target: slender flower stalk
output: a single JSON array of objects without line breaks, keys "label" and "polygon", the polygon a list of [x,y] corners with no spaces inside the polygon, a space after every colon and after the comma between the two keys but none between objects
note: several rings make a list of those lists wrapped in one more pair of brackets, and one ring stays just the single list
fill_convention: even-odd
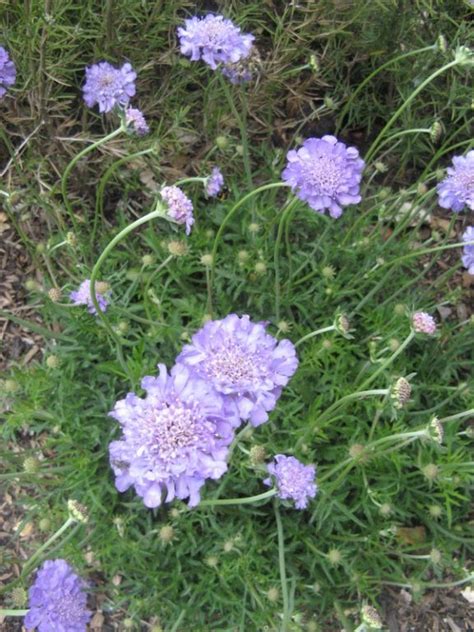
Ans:
[{"label": "slender flower stalk", "polygon": [[35,563],[49,547],[65,533],[69,527],[77,523],[77,520],[71,516],[70,515],[66,521],[63,524],[26,562],[20,575],[23,576],[30,570],[35,566]]},{"label": "slender flower stalk", "polygon": [[326,333],[333,331],[337,330],[336,329],[335,325],[331,325],[331,326],[326,327],[316,330],[305,335],[301,338],[295,343],[295,347],[297,347],[304,342],[317,336]]},{"label": "slender flower stalk", "polygon": [[0,616],[4,617],[9,616],[17,616],[19,617],[27,615],[28,609],[0,609]]},{"label": "slender flower stalk", "polygon": [[290,214],[298,201],[297,198],[293,198],[288,204],[284,210],[282,211],[278,227],[278,230],[274,248],[274,259],[275,281],[274,289],[275,297],[275,316],[277,323],[280,319],[280,296],[281,292],[280,281],[279,254],[280,246],[285,222],[290,216]]},{"label": "slender flower stalk", "polygon": [[65,169],[61,179],[61,191],[65,207],[68,213],[74,228],[74,230],[78,235],[78,226],[71,203],[68,198],[68,183],[69,177],[73,169],[79,160],[95,149],[106,143],[119,135],[126,130],[125,124],[122,122],[119,128],[102,138],[87,146],[75,156],[74,156]]},{"label": "slender flower stalk", "polygon": [[277,490],[274,488],[260,494],[249,497],[236,498],[228,499],[210,499],[204,500],[200,502],[197,508],[217,506],[251,504],[259,502],[263,500],[267,500],[273,497],[277,494]]},{"label": "slender flower stalk", "polygon": [[278,502],[275,498],[273,504],[277,528],[278,544],[279,570],[283,601],[283,619],[281,628],[282,632],[287,632],[290,616],[288,587],[286,574],[285,555],[285,550],[283,528]]}]

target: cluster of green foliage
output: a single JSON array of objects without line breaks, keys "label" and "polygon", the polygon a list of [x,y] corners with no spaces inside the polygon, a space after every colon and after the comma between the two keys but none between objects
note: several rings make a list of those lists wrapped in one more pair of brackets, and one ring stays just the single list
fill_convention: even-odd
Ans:
[{"label": "cluster of green foliage", "polygon": [[[456,305],[461,299],[459,250],[451,249],[465,217],[454,216],[447,227],[426,231],[428,214],[436,212],[436,170],[443,169],[451,155],[469,149],[470,89],[466,66],[447,68],[410,99],[423,82],[451,61],[458,45],[469,45],[469,3],[436,0],[356,2],[211,2],[200,9],[224,12],[256,35],[263,59],[262,75],[249,89],[227,88],[203,65],[190,63],[178,54],[174,29],[197,5],[191,2],[104,2],[100,12],[92,2],[27,2],[0,9],[6,39],[19,68],[18,98],[6,113],[1,152],[14,154],[15,133],[25,136],[42,123],[2,185],[12,196],[7,211],[37,266],[38,276],[28,284],[30,301],[42,316],[44,341],[44,359],[27,367],[13,366],[3,382],[4,440],[24,446],[19,453],[1,449],[2,486],[20,485],[24,522],[34,523],[39,540],[47,539],[66,519],[68,498],[86,504],[91,516],[47,552],[49,557],[65,557],[107,597],[102,610],[122,613],[138,631],[152,621],[166,630],[278,630],[283,611],[276,525],[271,504],[189,509],[182,502],[151,511],[131,492],[116,492],[106,450],[118,433],[117,423],[107,416],[117,399],[138,388],[142,376],[155,374],[158,361],[170,367],[182,346],[207,318],[235,312],[269,322],[269,333],[297,341],[310,332],[331,325],[340,311],[349,315],[352,339],[333,332],[307,339],[298,346],[300,366],[266,425],[241,434],[225,478],[206,487],[205,498],[249,496],[263,491],[264,465],[255,455],[260,445],[268,461],[274,454],[287,453],[318,467],[319,494],[306,512],[281,508],[292,630],[331,630],[333,612],[349,630],[363,602],[375,604],[383,585],[404,586],[420,597],[426,587],[467,580],[463,565],[474,543],[466,516],[473,473],[466,420],[473,401],[470,386],[472,323],[447,319],[435,338],[419,337],[397,354],[410,331],[409,312]],[[363,202],[336,221],[314,213],[302,202],[282,216],[282,192],[267,190],[229,216],[234,204],[255,185],[278,180],[289,148],[301,138],[333,132],[365,152],[395,112],[399,115],[376,143],[364,177]],[[185,185],[195,204],[197,222],[189,239],[163,223],[149,222],[114,249],[101,268],[101,278],[111,284],[113,301],[106,315],[123,349],[126,371],[116,355],[116,346],[99,319],[68,303],[68,293],[89,276],[95,260],[112,237],[152,208],[159,186],[189,175],[206,175],[213,164],[222,166],[229,189],[227,200],[206,201],[198,184]],[[103,119],[83,106],[79,89],[85,64],[105,58],[114,63],[128,57],[137,70],[139,99],[153,132],[142,140],[120,137],[78,165],[71,186],[78,231],[74,235],[60,195],[60,175],[76,149],[114,129],[112,117]],[[413,391],[409,405],[394,413],[389,397],[354,398],[327,412],[334,403],[352,394],[378,370],[373,388],[387,389],[401,376],[411,376]],[[444,443],[396,436],[426,428],[435,415],[444,421]],[[442,275],[437,264],[447,251],[457,254]],[[250,140],[250,171],[244,170],[245,133]],[[32,434],[42,449],[23,448]],[[201,257],[214,251],[212,271]],[[100,219],[95,240],[90,237],[95,218]],[[0,564],[16,562],[6,553]]]}]

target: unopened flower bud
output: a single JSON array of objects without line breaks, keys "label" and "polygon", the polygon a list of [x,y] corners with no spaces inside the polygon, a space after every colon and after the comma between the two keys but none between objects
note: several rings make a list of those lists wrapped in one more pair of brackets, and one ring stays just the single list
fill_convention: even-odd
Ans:
[{"label": "unopened flower bud", "polygon": [[277,322],[277,327],[279,332],[286,334],[287,333],[291,330],[291,324],[286,321],[282,321],[284,320]]},{"label": "unopened flower bud", "polygon": [[394,308],[395,315],[402,316],[406,314],[406,305],[404,304],[396,304]]},{"label": "unopened flower bud", "polygon": [[102,294],[104,294],[110,290],[110,284],[106,282],[102,281],[99,281],[95,283],[95,288],[97,293]]},{"label": "unopened flower bud", "polygon": [[438,549],[434,548],[433,548],[430,553],[430,558],[433,564],[437,565],[441,563],[442,558],[442,554],[441,553]]},{"label": "unopened flower bud", "polygon": [[400,346],[400,342],[399,340],[395,338],[391,338],[389,341],[389,347],[392,352],[393,352],[397,351]]},{"label": "unopened flower bud", "polygon": [[80,503],[76,500],[70,499],[67,504],[68,510],[71,518],[78,522],[84,523],[84,524],[88,522],[89,517],[89,513],[87,507]]},{"label": "unopened flower bud", "polygon": [[345,314],[341,313],[336,316],[334,324],[336,331],[345,337],[350,337],[349,334],[350,328],[350,324],[349,320]]},{"label": "unopened flower bud", "polygon": [[36,291],[40,291],[40,286],[36,280],[30,278],[25,281],[25,289],[30,292]]},{"label": "unopened flower bud", "polygon": [[393,512],[392,506],[388,503],[384,503],[379,507],[379,511],[382,516],[387,517]]},{"label": "unopened flower bud", "polygon": [[245,264],[248,260],[250,256],[247,250],[242,250],[238,252],[238,256],[237,254],[239,264],[241,265]]},{"label": "unopened flower bud", "polygon": [[170,525],[165,525],[160,529],[159,533],[159,537],[162,543],[166,545],[167,544],[169,544],[174,540],[175,536],[175,532],[172,526]]},{"label": "unopened flower bud", "polygon": [[336,104],[335,102],[330,96],[326,95],[323,101],[326,108],[330,110],[335,110],[336,108]]},{"label": "unopened flower bud", "polygon": [[334,548],[329,550],[327,554],[327,558],[330,563],[334,566],[335,566],[339,565],[342,561],[342,554],[339,549]]},{"label": "unopened flower bud", "polygon": [[208,556],[205,561],[206,565],[210,567],[211,568],[216,568],[218,565],[219,561],[217,557],[215,556]]},{"label": "unopened flower bud", "polygon": [[443,129],[441,124],[439,121],[435,121],[432,125],[430,129],[430,137],[433,143],[437,143],[440,139],[443,132]]},{"label": "unopened flower bud", "polygon": [[19,383],[12,379],[6,379],[4,383],[4,391],[7,393],[12,393],[16,392],[19,388]]},{"label": "unopened flower bud", "polygon": [[59,357],[55,355],[51,355],[47,357],[46,362],[47,367],[51,369],[57,369],[61,365],[61,361]]},{"label": "unopened flower bud", "polygon": [[38,254],[42,254],[45,253],[46,249],[46,247],[44,243],[43,242],[39,242],[36,246],[36,250]]},{"label": "unopened flower bud", "polygon": [[27,602],[27,594],[24,588],[18,586],[18,587],[13,588],[11,593],[10,598],[13,604],[17,608],[23,608]]},{"label": "unopened flower bud", "polygon": [[394,408],[399,409],[403,408],[410,399],[412,389],[410,384],[403,376],[396,381],[391,390],[391,394],[390,395]]},{"label": "unopened flower bud", "polygon": [[309,66],[313,72],[318,73],[320,69],[320,66],[316,55],[315,54],[311,54],[309,58],[308,63]]},{"label": "unopened flower bud", "polygon": [[361,611],[362,621],[368,626],[370,630],[377,630],[381,628],[383,624],[381,619],[376,609],[369,605],[364,605]]},{"label": "unopened flower bud", "polygon": [[323,277],[327,280],[331,280],[334,279],[336,273],[334,267],[330,266],[325,266],[324,268],[323,266],[321,273]]},{"label": "unopened flower bud", "polygon": [[243,156],[244,152],[244,150],[243,146],[239,144],[240,145],[236,145],[235,149],[237,154],[240,156]]},{"label": "unopened flower bud", "polygon": [[149,254],[145,254],[147,255],[143,255],[142,260],[142,264],[145,266],[149,266],[153,264],[155,260],[153,256]]},{"label": "unopened flower bud", "polygon": [[232,540],[226,540],[228,541],[224,542],[223,549],[225,553],[229,553],[233,551],[234,547],[234,541]]},{"label": "unopened flower bud", "polygon": [[262,464],[265,460],[266,456],[266,451],[264,446],[260,445],[256,445],[251,447],[249,456],[251,464],[255,466]]},{"label": "unopened flower bud", "polygon": [[380,173],[384,173],[388,171],[388,169],[387,165],[380,161],[379,161],[374,164],[375,169]]},{"label": "unopened flower bud", "polygon": [[70,247],[75,248],[77,245],[77,239],[76,235],[72,232],[68,232],[66,236],[66,241]]},{"label": "unopened flower bud", "polygon": [[213,259],[212,254],[205,254],[201,256],[200,261],[205,267],[211,267],[213,262]]},{"label": "unopened flower bud", "polygon": [[229,145],[229,141],[228,137],[221,135],[217,137],[216,137],[215,141],[218,148],[222,150],[226,149]]},{"label": "unopened flower bud", "polygon": [[121,320],[117,325],[117,329],[120,334],[126,334],[129,328],[129,322],[125,320]]},{"label": "unopened flower bud", "polygon": [[55,302],[59,302],[61,299],[61,291],[59,288],[53,287],[55,288],[51,288],[48,292],[48,296],[51,301]]},{"label": "unopened flower bud", "polygon": [[39,521],[38,526],[40,531],[42,532],[46,532],[50,529],[51,525],[51,522],[49,518],[43,518]]},{"label": "unopened flower bud", "polygon": [[256,274],[261,275],[265,274],[267,270],[266,264],[265,263],[260,261],[255,264],[254,269]]},{"label": "unopened flower bud", "polygon": [[203,325],[212,320],[212,314],[207,313],[205,314],[204,314],[201,321]]},{"label": "unopened flower bud", "polygon": [[134,623],[133,619],[129,618],[127,618],[123,620],[123,625],[125,629],[133,629],[134,625]]},{"label": "unopened flower bud", "polygon": [[428,509],[430,516],[434,518],[438,518],[442,515],[443,511],[441,506],[437,505],[431,505]]},{"label": "unopened flower bud", "polygon": [[333,342],[329,339],[324,339],[322,343],[322,347],[326,350],[330,350],[333,346]]},{"label": "unopened flower bud", "polygon": [[38,471],[40,467],[40,462],[38,458],[34,457],[26,457],[23,462],[23,470],[28,473],[34,473]]},{"label": "unopened flower bud", "polygon": [[178,257],[185,256],[188,252],[188,248],[187,244],[183,241],[170,241],[167,245],[168,252],[172,255]]},{"label": "unopened flower bud", "polygon": [[417,186],[417,191],[418,195],[423,195],[427,193],[428,192],[428,188],[426,184],[424,183],[419,183]]},{"label": "unopened flower bud", "polygon": [[351,458],[357,461],[365,461],[367,460],[366,449],[364,445],[356,443],[356,444],[351,445],[349,449],[349,454]]},{"label": "unopened flower bud", "polygon": [[431,438],[438,444],[442,444],[444,436],[444,429],[438,418],[435,416],[429,421],[428,431]]},{"label": "unopened flower bud", "polygon": [[436,479],[439,473],[439,469],[437,465],[432,463],[430,463],[423,467],[421,471],[422,471],[423,475],[430,481],[432,481]]},{"label": "unopened flower bud", "polygon": [[445,36],[442,34],[440,34],[437,39],[436,43],[439,50],[444,53],[447,51],[447,42]]},{"label": "unopened flower bud", "polygon": [[266,594],[267,598],[271,603],[275,603],[279,601],[280,597],[280,592],[278,588],[274,587],[273,587],[268,590]]},{"label": "unopened flower bud", "polygon": [[259,232],[261,227],[260,226],[258,223],[250,223],[248,229],[251,234],[255,234]]}]

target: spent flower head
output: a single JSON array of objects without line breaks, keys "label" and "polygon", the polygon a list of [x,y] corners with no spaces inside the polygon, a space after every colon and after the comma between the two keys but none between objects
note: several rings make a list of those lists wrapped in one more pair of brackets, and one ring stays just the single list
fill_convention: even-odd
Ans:
[{"label": "spent flower head", "polygon": [[417,333],[421,333],[429,335],[434,335],[436,332],[436,322],[432,316],[425,312],[415,312],[412,316],[412,324],[413,330]]},{"label": "spent flower head", "polygon": [[8,88],[15,83],[16,77],[16,68],[14,63],[10,58],[9,54],[6,49],[0,46],[0,100],[4,97]]},{"label": "spent flower head", "polygon": [[189,498],[189,507],[196,506],[200,500],[200,490],[207,479],[219,479],[227,469],[228,447],[234,436],[233,428],[238,422],[230,411],[226,409],[222,396],[213,389],[210,383],[201,379],[182,364],[177,364],[168,375],[165,365],[159,365],[159,377],[146,376],[142,379],[141,386],[148,393],[144,399],[130,392],[126,398],[118,401],[110,415],[120,423],[123,433],[121,439],[113,442],[109,445],[110,462],[116,476],[115,485],[121,493],[133,486],[147,507],[153,508],[177,498],[183,500]]},{"label": "spent flower head", "polygon": [[221,15],[215,15],[209,14],[202,18],[195,16],[186,20],[184,27],[178,27],[181,54],[190,57],[191,61],[197,61],[201,59],[214,70],[221,64],[233,64],[247,57],[250,53],[254,37],[250,34],[246,34],[230,20]]},{"label": "spent flower head", "polygon": [[61,559],[45,561],[37,573],[35,581],[29,590],[29,609],[24,620],[25,626],[29,629],[36,629],[40,632],[86,632],[87,625],[91,618],[92,614],[87,608],[86,582],[79,577],[65,560]]},{"label": "spent flower head", "polygon": [[230,80],[230,82],[236,85],[250,81],[260,73],[262,65],[261,58],[258,49],[254,46],[252,46],[249,53],[245,58],[235,63],[225,63],[222,69],[222,74]]},{"label": "spent flower head", "polygon": [[468,271],[469,275],[474,275],[474,226],[468,226],[464,232],[462,236],[462,241],[466,243],[463,249],[462,261],[463,265]]},{"label": "spent flower head", "polygon": [[139,136],[145,135],[149,132],[149,128],[147,124],[144,116],[142,112],[137,108],[128,107],[125,111],[125,121],[128,130],[134,133]]},{"label": "spent flower head", "polygon": [[221,191],[224,185],[224,178],[222,173],[219,167],[214,167],[211,172],[211,175],[206,178],[205,187],[205,192],[208,197],[216,197]]},{"label": "spent flower head", "polygon": [[337,218],[341,216],[345,205],[360,203],[361,199],[359,192],[360,184],[365,163],[359,156],[358,150],[353,147],[348,147],[333,136],[328,135],[321,138],[308,138],[300,149],[289,151],[287,157],[287,165],[282,174],[282,179],[290,185],[292,189],[300,199],[307,202],[312,209],[322,214],[328,209],[330,217]]},{"label": "spent flower head", "polygon": [[452,162],[453,166],[447,169],[447,177],[440,182],[437,186],[438,198],[438,202],[441,207],[451,210],[455,212],[461,212],[467,206],[470,210],[474,210],[474,150],[470,150],[465,156],[454,156]]},{"label": "spent flower head", "polygon": [[270,476],[264,480],[264,484],[270,486],[275,484],[277,491],[277,495],[280,499],[293,501],[296,509],[304,509],[307,507],[309,500],[315,497],[317,492],[317,486],[315,483],[316,469],[314,465],[305,465],[293,456],[288,456],[280,454],[275,456],[274,461],[267,465],[267,470]]},{"label": "spent flower head", "polygon": [[184,224],[186,227],[186,234],[189,235],[191,231],[191,228],[194,223],[193,210],[193,206],[191,201],[179,187],[173,185],[164,187],[161,190],[161,195],[167,206],[167,216],[178,224]]},{"label": "spent flower head", "polygon": [[268,420],[268,411],[273,410],[282,390],[296,370],[298,363],[294,346],[291,341],[286,339],[279,341],[265,331],[266,323],[253,323],[247,315],[240,317],[235,314],[229,314],[226,318],[207,322],[192,338],[192,342],[184,347],[176,362],[185,364],[197,375],[205,380],[224,396],[229,406],[235,409],[241,420],[249,420],[255,427]]},{"label": "spent flower head", "polygon": [[395,409],[401,409],[406,405],[410,398],[412,389],[410,384],[406,378],[400,377],[394,384],[391,389],[390,395],[392,403]]},{"label": "spent flower head", "polygon": [[83,89],[83,97],[85,102],[88,107],[92,107],[97,104],[101,113],[109,112],[116,107],[125,107],[128,103],[131,97],[135,96],[135,80],[137,76],[130,63],[126,63],[118,68],[105,61],[87,67],[85,71],[86,79]]},{"label": "spent flower head", "polygon": [[362,621],[368,626],[370,630],[377,630],[381,628],[383,624],[379,614],[376,609],[369,605],[363,606],[361,611]]},{"label": "spent flower head", "polygon": [[[86,305],[90,314],[97,314],[96,308],[92,300],[91,291],[91,281],[86,278],[81,284],[77,290],[71,292],[69,296],[74,305]],[[101,311],[105,312],[108,306],[110,297],[110,291],[107,286],[105,290],[101,292],[104,287],[98,282],[95,287],[97,302]]]}]

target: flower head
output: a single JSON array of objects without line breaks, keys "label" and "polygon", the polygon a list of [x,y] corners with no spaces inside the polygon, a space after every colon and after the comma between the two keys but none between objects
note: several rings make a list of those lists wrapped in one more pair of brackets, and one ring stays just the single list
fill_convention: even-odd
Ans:
[{"label": "flower head", "polygon": [[179,187],[173,185],[164,187],[161,190],[161,196],[168,206],[167,213],[168,217],[180,224],[186,224],[186,234],[190,234],[192,225],[194,224],[193,210],[193,206],[191,201]]},{"label": "flower head", "polygon": [[145,118],[143,114],[140,110],[136,108],[128,107],[125,112],[125,121],[128,129],[140,136],[145,135],[149,132],[149,128],[146,122]]},{"label": "flower head", "polygon": [[87,597],[85,590],[87,585],[74,571],[70,565],[63,559],[45,561],[37,573],[35,581],[29,590],[29,609],[24,620],[25,627],[29,629],[36,629],[40,632],[85,632],[87,624],[91,618],[92,614],[86,607]]},{"label": "flower head", "polygon": [[180,49],[182,54],[189,57],[193,61],[202,60],[215,70],[218,64],[235,63],[248,56],[251,50],[254,37],[250,34],[242,33],[240,28],[234,25],[232,21],[220,15],[209,14],[202,18],[195,17],[185,20],[185,26],[178,28],[178,34],[180,41]]},{"label": "flower head", "polygon": [[358,150],[353,147],[348,147],[333,136],[326,135],[321,138],[311,138],[306,140],[300,149],[289,151],[287,155],[288,163],[282,174],[282,179],[290,185],[292,189],[301,200],[306,201],[313,210],[322,213],[327,209],[331,217],[337,218],[342,215],[342,207],[360,202],[359,187],[365,163],[359,156]]},{"label": "flower head", "polygon": [[[92,300],[90,282],[90,279],[84,280],[76,291],[72,291],[69,296],[75,305],[87,305],[89,313],[97,315],[97,310]],[[110,293],[107,288],[108,288],[107,284],[102,284],[106,287],[104,289],[100,283],[96,283],[95,290],[96,288],[96,297],[99,307],[102,312],[105,312],[109,303]]]},{"label": "flower head", "polygon": [[465,156],[454,156],[452,162],[453,166],[447,169],[447,177],[440,182],[437,186],[438,198],[438,202],[441,207],[457,212],[462,211],[465,206],[474,211],[474,150],[470,150]]},{"label": "flower head", "polygon": [[209,382],[218,392],[223,394],[229,404],[238,411],[238,416],[244,420],[249,419],[255,427],[268,420],[268,412],[274,408],[282,390],[296,370],[298,363],[294,346],[288,339],[278,341],[265,332],[265,323],[252,323],[247,315],[240,317],[235,314],[229,314],[226,318],[207,322],[192,338],[191,343],[185,346],[177,359],[177,363],[183,363],[189,367],[198,375]]},{"label": "flower head", "polygon": [[252,46],[248,56],[235,63],[227,63],[222,66],[222,74],[229,79],[231,83],[236,84],[244,83],[249,81],[261,71],[261,58],[258,49],[254,46]]},{"label": "flower head", "polygon": [[205,188],[206,195],[209,197],[216,197],[221,191],[224,185],[224,179],[223,175],[221,171],[217,166],[212,169],[211,175],[206,179]]},{"label": "flower head", "polygon": [[407,404],[410,399],[412,388],[408,380],[401,376],[392,386],[390,390],[390,397],[394,408],[398,410],[402,408]]},{"label": "flower head", "polygon": [[432,316],[425,312],[415,312],[412,317],[412,324],[413,330],[417,333],[423,333],[429,335],[434,335],[436,332],[436,322]]},{"label": "flower head", "polygon": [[[463,265],[468,271],[469,275],[474,275],[474,243],[469,244],[467,243],[466,244],[463,249],[462,261]],[[474,226],[468,226],[462,235],[462,239],[464,242],[474,242]]]},{"label": "flower head", "polygon": [[0,46],[0,100],[5,95],[7,88],[15,83],[16,77],[16,69],[14,64],[11,60],[8,52],[4,48]]},{"label": "flower head", "polygon": [[316,469],[314,465],[305,465],[293,456],[287,456],[279,454],[275,456],[274,462],[267,465],[267,470],[270,476],[262,482],[270,487],[274,482],[276,485],[278,497],[283,500],[293,500],[297,509],[305,509],[310,499],[315,497],[317,492],[317,486],[315,483]]},{"label": "flower head", "polygon": [[170,502],[176,497],[180,499],[189,498],[189,506],[196,506],[200,500],[200,489],[207,479],[219,479],[227,469],[228,447],[234,437],[232,413],[226,409],[223,398],[215,392],[211,385],[195,376],[184,365],[175,365],[169,376],[164,365],[159,365],[159,377],[144,377],[140,386],[148,393],[144,399],[130,392],[125,399],[118,401],[110,414],[122,425],[123,436],[120,440],[112,442],[109,447],[111,465],[116,476],[115,485],[121,493],[132,486],[148,508],[158,507],[163,501]]},{"label": "flower head", "polygon": [[131,97],[135,96],[135,80],[137,76],[130,63],[125,63],[121,68],[117,68],[107,62],[100,62],[85,69],[86,79],[83,89],[83,95],[85,103],[88,107],[92,107],[98,103],[100,113],[111,111],[116,106],[123,107],[127,105]]}]

